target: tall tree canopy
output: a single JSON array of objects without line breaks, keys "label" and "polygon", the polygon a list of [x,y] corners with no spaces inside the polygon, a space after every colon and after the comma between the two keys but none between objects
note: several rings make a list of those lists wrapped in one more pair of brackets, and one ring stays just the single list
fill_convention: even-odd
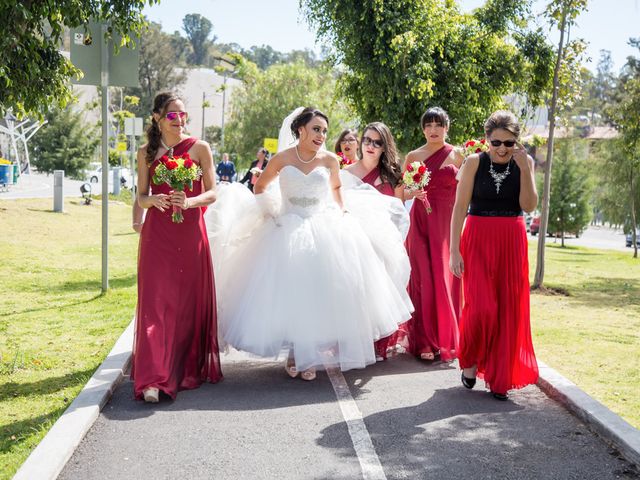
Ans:
[{"label": "tall tree canopy", "polygon": [[323,68],[311,68],[303,62],[273,65],[265,71],[259,70],[256,65],[240,58],[239,73],[244,82],[243,86],[235,90],[232,99],[232,108],[231,119],[226,128],[226,147],[240,156],[242,166],[246,166],[253,159],[257,149],[263,145],[264,138],[277,138],[283,119],[295,108],[301,106],[314,106],[322,110],[329,116],[330,120],[327,148],[331,150],[334,141],[342,128],[354,125],[349,111],[337,98],[335,92],[335,80],[330,70]]},{"label": "tall tree canopy", "polygon": [[207,59],[210,46],[212,46],[216,37],[212,36],[213,26],[210,20],[198,14],[187,14],[183,20],[183,28],[187,37],[191,44],[193,52],[189,60],[193,65],[203,65]]},{"label": "tall tree canopy", "polygon": [[524,94],[532,105],[540,104],[548,89],[551,76],[553,53],[542,32],[527,30],[528,2],[520,0],[491,0],[471,14],[463,14],[453,0],[363,0],[355,3],[350,0],[300,0],[311,25],[317,27],[319,37],[328,41],[333,47],[333,61],[345,67],[340,83],[341,89],[363,121],[382,120],[391,126],[402,149],[407,150],[424,142],[418,119],[428,106],[439,105],[448,111],[452,119],[449,135],[455,142],[480,131],[484,121],[493,110],[503,106],[504,95],[515,93]]},{"label": "tall tree canopy", "polygon": [[110,24],[113,33],[118,33],[128,42],[130,33],[139,34],[145,23],[141,11],[146,4],[155,4],[158,0],[83,1],[71,0],[58,0],[54,2],[0,0],[0,25],[3,33],[0,37],[0,50],[3,55],[3,61],[0,65],[0,116],[10,108],[18,116],[42,116],[52,104],[64,107],[72,98],[71,88],[69,80],[79,72],[59,50],[66,27],[77,27],[86,23],[91,19],[104,20]]}]

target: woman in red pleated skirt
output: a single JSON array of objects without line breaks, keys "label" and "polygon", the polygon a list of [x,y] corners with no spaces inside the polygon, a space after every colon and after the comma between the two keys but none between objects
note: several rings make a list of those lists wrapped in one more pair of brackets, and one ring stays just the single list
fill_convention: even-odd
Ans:
[{"label": "woman in red pleated skirt", "polygon": [[533,161],[519,141],[520,127],[512,112],[497,111],[485,122],[485,134],[490,146],[489,151],[467,157],[461,170],[451,226],[450,265],[452,272],[463,280],[463,307],[460,322],[459,362],[462,369],[462,384],[468,388],[474,388],[477,376],[482,377],[495,398],[507,400],[507,392],[537,382],[538,369],[531,338],[528,269],[528,249],[523,211],[533,211],[536,207],[538,198],[535,186]]}]

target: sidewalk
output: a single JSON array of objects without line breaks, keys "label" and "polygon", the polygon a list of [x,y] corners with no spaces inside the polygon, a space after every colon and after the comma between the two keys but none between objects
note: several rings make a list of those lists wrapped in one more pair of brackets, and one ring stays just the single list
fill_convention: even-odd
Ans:
[{"label": "sidewalk", "polygon": [[[498,402],[483,390],[482,382],[472,391],[465,390],[459,383],[459,371],[454,366],[438,363],[428,365],[406,355],[363,369],[344,373],[345,392],[340,393],[340,375],[320,373],[315,383],[288,378],[279,362],[252,359],[236,352],[223,358],[225,381],[179,394],[177,401],[151,405],[133,401],[132,384],[128,379],[122,383],[60,475],[60,479],[188,478],[193,479],[424,479],[430,478],[509,479],[639,479],[638,470],[626,461],[601,438],[534,385],[513,393],[509,402]],[[367,457],[367,443],[373,447]]]}]

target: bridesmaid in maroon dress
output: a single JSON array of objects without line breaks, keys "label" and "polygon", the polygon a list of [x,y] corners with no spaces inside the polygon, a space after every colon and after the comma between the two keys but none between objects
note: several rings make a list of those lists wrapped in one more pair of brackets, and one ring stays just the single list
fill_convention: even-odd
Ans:
[{"label": "bridesmaid in maroon dress", "polygon": [[425,145],[407,154],[404,169],[410,163],[418,161],[423,163],[431,173],[430,181],[425,188],[426,196],[431,208],[430,214],[422,201],[414,201],[410,214],[411,224],[406,243],[411,266],[411,274],[408,291],[415,308],[413,316],[409,323],[409,351],[424,360],[433,360],[438,353],[443,361],[456,359],[458,348],[458,320],[460,312],[461,283],[449,270],[449,248],[450,224],[457,184],[456,176],[463,159],[461,154],[445,141],[450,119],[443,109],[435,107],[427,110],[421,118],[421,126],[426,139]]},{"label": "bridesmaid in maroon dress", "polygon": [[[383,122],[375,122],[366,126],[360,143],[359,152],[361,160],[354,164],[346,167],[347,171],[359,178],[364,182],[371,185],[384,195],[395,196],[403,200],[404,190],[400,183],[401,179],[401,170],[399,157],[394,139],[388,127]],[[399,326],[398,331],[392,335],[381,339],[375,342],[376,359],[382,361],[397,350],[397,346],[407,347],[407,323]],[[414,195],[407,191],[407,197]]]},{"label": "bridesmaid in maroon dress", "polygon": [[[222,379],[218,353],[215,294],[210,251],[203,216],[204,209],[215,200],[215,184],[211,151],[207,143],[187,136],[184,131],[187,115],[182,99],[171,93],[160,93],[154,100],[152,124],[147,132],[148,143],[138,150],[138,203],[147,211],[140,238],[138,270],[138,296],[132,370],[135,398],[157,403],[160,391],[174,399],[178,391],[196,388],[205,381],[216,382]],[[202,178],[193,182],[193,188],[184,192],[174,191],[166,184],[157,186],[150,181],[162,156],[180,156],[187,152],[195,163],[202,168]],[[174,207],[183,209],[184,222],[179,223],[172,222],[172,211]]]}]

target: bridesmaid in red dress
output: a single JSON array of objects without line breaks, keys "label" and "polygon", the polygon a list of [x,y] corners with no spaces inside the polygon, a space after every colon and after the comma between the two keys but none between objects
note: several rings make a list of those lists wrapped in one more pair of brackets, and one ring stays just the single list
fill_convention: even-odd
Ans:
[{"label": "bridesmaid in red dress", "polygon": [[423,201],[414,201],[410,214],[411,224],[406,243],[411,266],[411,274],[408,291],[415,308],[413,316],[409,323],[409,351],[424,360],[433,360],[438,353],[443,361],[456,359],[458,348],[458,320],[460,312],[460,281],[449,272],[449,248],[450,224],[457,183],[456,176],[463,159],[461,154],[445,141],[450,119],[443,109],[435,107],[427,110],[421,118],[421,125],[426,140],[425,144],[407,155],[404,167],[413,162],[422,162],[430,172],[431,178],[424,191],[432,211],[428,213]]},{"label": "bridesmaid in red dress", "polygon": [[[147,130],[148,142],[138,150],[138,203],[147,211],[140,238],[138,270],[138,296],[132,370],[135,398],[157,403],[160,391],[174,399],[178,391],[196,388],[205,381],[216,382],[222,379],[217,340],[216,305],[210,250],[202,211],[216,199],[212,156],[208,143],[186,136],[184,129],[187,117],[184,104],[179,97],[171,93],[161,93],[155,97],[151,127]],[[202,169],[202,178],[193,182],[193,189],[185,192],[173,191],[166,183],[158,186],[150,182],[162,155],[177,156],[187,153]],[[184,222],[174,223],[171,217],[174,206],[183,209]]]},{"label": "bridesmaid in red dress", "polygon": [[[371,185],[384,195],[395,196],[403,200],[404,190],[401,184],[401,170],[399,157],[394,139],[389,128],[383,122],[375,122],[365,126],[359,149],[360,161],[347,167],[347,171],[359,178],[365,183]],[[375,342],[376,359],[380,361],[385,360],[389,354],[395,353],[399,346],[406,348],[408,328],[406,323],[399,326],[398,331],[389,337],[382,338]],[[412,198],[415,194],[406,191],[407,196]]]},{"label": "bridesmaid in red dress", "polygon": [[464,386],[470,389],[474,387],[477,375],[483,378],[496,399],[506,401],[508,390],[536,383],[538,376],[538,367],[531,339],[528,267],[528,245],[523,210],[530,212],[536,208],[538,199],[535,185],[533,161],[519,141],[520,129],[517,119],[510,111],[496,111],[485,123],[485,134],[490,143],[489,151],[468,156],[462,169],[451,226],[450,263],[452,272],[463,279],[464,291],[464,305],[460,322],[460,345],[459,362],[462,369],[461,379]]}]

